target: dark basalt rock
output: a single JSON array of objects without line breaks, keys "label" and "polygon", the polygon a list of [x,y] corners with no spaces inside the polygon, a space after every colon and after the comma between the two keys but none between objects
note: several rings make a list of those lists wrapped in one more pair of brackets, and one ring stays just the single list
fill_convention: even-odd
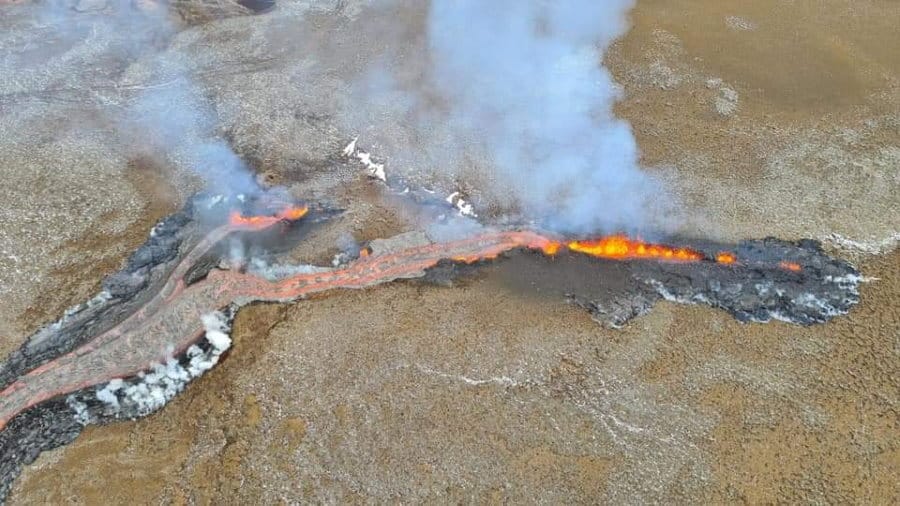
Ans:
[{"label": "dark basalt rock", "polygon": [[19,474],[24,466],[31,463],[43,452],[70,443],[82,432],[83,425],[77,421],[64,399],[58,398],[41,404],[30,409],[11,420],[4,430],[0,431],[0,502],[4,502],[14,480]]},{"label": "dark basalt rock", "polygon": [[[259,195],[241,199],[200,193],[193,196],[181,210],[165,218],[155,226],[147,240],[128,258],[123,269],[107,277],[102,284],[103,292],[89,302],[73,307],[58,321],[44,327],[34,334],[0,366],[0,390],[4,389],[25,373],[76,348],[123,321],[156,293],[184,252],[203,236],[202,232],[222,224],[226,210],[234,206],[257,211],[260,205]],[[121,419],[134,419],[145,415],[163,406],[141,404],[124,397],[126,391],[106,392],[106,397],[117,396],[121,401],[113,405],[98,398],[98,393],[106,385],[98,385],[64,396],[59,396],[28,409],[12,419],[0,433],[0,504],[4,501],[13,481],[24,466],[34,461],[41,452],[67,444],[77,437],[84,425],[106,423]],[[297,223],[278,228],[271,239],[260,233],[244,239],[272,246],[270,253],[292,247],[313,227],[340,213],[339,209],[314,204],[305,218]],[[184,277],[187,284],[201,280],[223,260],[224,248],[214,248],[211,252],[199,260]],[[200,359],[212,352],[208,342],[202,340],[175,360],[185,370],[190,369],[192,359]],[[125,380],[126,384],[139,385],[145,378],[142,374]],[[184,384],[197,376],[189,376]]]},{"label": "dark basalt rock", "polygon": [[659,300],[660,296],[649,287],[644,286],[633,293],[624,293],[617,297],[606,299],[598,299],[592,300],[576,294],[567,294],[566,300],[588,311],[596,322],[611,328],[620,328],[633,319],[650,311],[655,303]]},{"label": "dark basalt rock", "polygon": [[[721,265],[708,262],[693,264],[648,263],[634,270],[635,277],[651,286],[664,298],[682,302],[704,303],[727,311],[740,321],[766,322],[775,319],[805,325],[824,322],[838,315],[847,313],[859,300],[858,285],[861,280],[860,273],[847,262],[828,256],[815,241],[788,242],[772,238],[744,241],[732,248],[741,263],[730,265]],[[799,264],[802,270],[795,272],[781,266],[781,261]]]},{"label": "dark basalt rock", "polygon": [[[124,390],[110,394],[117,396],[115,405],[101,400],[98,394],[107,385],[97,385],[64,396],[60,396],[33,407],[13,418],[0,434],[0,503],[4,503],[12,484],[24,466],[34,462],[41,453],[71,443],[80,434],[84,427],[90,424],[100,425],[122,420],[132,420],[146,416],[163,406],[149,408],[128,401],[123,394]],[[124,385],[136,385],[146,381],[144,374],[124,379]],[[181,367],[189,367],[191,357],[186,352],[175,358]],[[212,351],[209,342],[201,339],[196,346],[203,354]],[[228,313],[229,322],[234,313]],[[185,385],[194,378],[185,380]]]},{"label": "dark basalt rock", "polygon": [[[201,232],[221,224],[227,208],[236,204],[249,208],[257,204],[259,197],[246,198],[244,203],[235,198],[200,192],[192,196],[180,210],[164,218],[152,230],[148,238],[127,260],[123,269],[110,275],[103,281],[101,294],[88,302],[69,309],[61,319],[40,329],[0,365],[0,391],[22,374],[78,347],[94,336],[113,327],[125,319],[155,292],[171,271],[183,250],[201,237]],[[192,268],[186,281],[190,283],[201,279],[220,262],[222,251],[214,251]],[[304,227],[309,227],[333,216],[336,211],[322,207],[316,207]]]},{"label": "dark basalt rock", "polygon": [[267,11],[271,9],[275,6],[276,2],[275,0],[238,0],[239,4],[249,9],[255,13],[261,13]]},{"label": "dark basalt rock", "polygon": [[[645,260],[623,261],[600,259],[565,251],[550,259],[537,252],[510,252],[506,260],[483,269],[497,274],[497,280],[517,294],[536,293],[557,301],[560,297],[589,311],[598,323],[615,328],[646,312],[661,298],[677,302],[704,304],[724,310],[742,322],[765,322],[775,319],[802,325],[821,323],[848,312],[859,300],[858,286],[862,279],[859,272],[847,262],[828,256],[816,241],[791,242],[768,238],[728,245],[709,242],[678,240],[673,244],[688,245],[713,259],[721,251],[730,251],[738,257],[738,262],[726,266],[711,260],[686,263]],[[439,265],[430,271],[426,280],[447,285],[452,277],[468,272]],[[801,269],[796,272],[782,266],[782,262],[797,263]]]}]

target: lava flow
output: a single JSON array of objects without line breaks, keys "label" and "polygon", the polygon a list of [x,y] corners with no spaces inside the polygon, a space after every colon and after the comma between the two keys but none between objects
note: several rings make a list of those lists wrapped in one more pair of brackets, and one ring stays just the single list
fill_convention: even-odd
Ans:
[{"label": "lava flow", "polygon": [[[360,288],[404,278],[416,277],[445,258],[464,257],[491,258],[515,248],[540,248],[549,242],[546,238],[530,232],[503,232],[487,234],[463,240],[409,248],[395,253],[364,257],[345,268],[310,274],[300,274],[275,282],[251,274],[234,271],[213,271],[202,281],[185,287],[183,277],[193,263],[232,232],[246,230],[246,222],[227,224],[213,231],[184,257],[155,297],[124,321],[71,352],[31,370],[0,393],[0,431],[17,414],[48,399],[115,379],[133,376],[174,355],[182,353],[202,336],[201,317],[230,304],[240,305],[255,301],[291,301],[316,293],[339,288]],[[272,225],[278,221],[258,221]],[[253,224],[255,230],[264,226]]]},{"label": "lava flow", "polygon": [[728,265],[733,264],[737,261],[736,257],[733,253],[727,252],[719,252],[716,256],[716,260],[718,263]]},{"label": "lava flow", "polygon": [[786,270],[793,272],[800,272],[802,269],[801,265],[795,262],[781,261],[779,263],[779,267]]},{"label": "lava flow", "polygon": [[416,246],[397,251],[376,253],[366,248],[355,262],[343,268],[300,274],[274,281],[246,272],[213,270],[202,280],[187,286],[184,277],[193,265],[223,239],[235,232],[262,231],[281,222],[298,220],[309,212],[305,206],[283,208],[272,216],[244,216],[237,212],[232,214],[228,223],[212,231],[183,256],[158,292],[144,305],[116,326],[96,336],[75,350],[34,368],[0,392],[0,430],[17,414],[48,399],[120,378],[131,377],[183,352],[203,336],[202,316],[230,305],[238,306],[256,301],[293,301],[313,294],[336,289],[358,289],[399,279],[419,277],[428,269],[445,260],[469,263],[494,258],[513,249],[532,249],[549,256],[557,255],[562,249],[599,258],[616,260],[647,259],[665,262],[707,262],[729,264],[737,262],[734,254],[723,252],[711,259],[696,250],[641,242],[618,235],[598,239],[561,242],[531,231],[493,231],[460,240]]},{"label": "lava flow", "polygon": [[257,215],[249,216],[244,216],[238,211],[233,211],[229,217],[229,224],[234,227],[239,227],[246,230],[262,230],[280,222],[287,222],[299,220],[308,213],[308,206],[289,206],[277,212],[274,216]]}]

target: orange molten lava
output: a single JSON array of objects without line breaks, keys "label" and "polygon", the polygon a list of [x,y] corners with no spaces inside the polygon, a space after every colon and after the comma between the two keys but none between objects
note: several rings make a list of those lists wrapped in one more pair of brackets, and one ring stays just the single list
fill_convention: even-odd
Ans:
[{"label": "orange molten lava", "polygon": [[689,248],[674,248],[666,245],[647,243],[629,238],[623,235],[613,235],[594,240],[572,241],[567,243],[567,247],[573,251],[583,253],[594,257],[620,260],[627,259],[650,259],[687,262],[704,260],[704,254]]},{"label": "orange molten lava", "polygon": [[719,252],[716,257],[716,261],[721,264],[732,264],[736,262],[736,258],[734,254],[727,252]]},{"label": "orange molten lava", "polygon": [[275,216],[267,216],[263,215],[253,216],[243,216],[237,211],[233,211],[229,217],[229,224],[236,227],[253,230],[262,230],[282,221],[295,221],[305,216],[308,212],[308,206],[290,206],[280,211]]},{"label": "orange molten lava", "polygon": [[803,269],[799,263],[783,261],[778,264],[783,269],[788,270],[794,272],[799,272]]},{"label": "orange molten lava", "polygon": [[[531,239],[524,241],[523,246],[529,249],[538,250],[549,256],[556,256],[562,248],[566,248],[571,251],[599,258],[618,260],[648,259],[653,260],[679,262],[695,262],[709,259],[702,252],[686,247],[674,247],[661,244],[649,243],[630,238],[624,235],[619,234],[594,239],[576,240],[565,242],[556,241],[542,236],[536,235]],[[454,261],[468,264],[496,258],[497,254],[469,254],[449,257]],[[736,263],[737,259],[733,253],[727,252],[720,252],[714,257],[717,263],[726,265]]]},{"label": "orange molten lava", "polygon": [[489,254],[483,254],[463,255],[450,257],[452,261],[467,264],[471,264],[482,261],[492,260],[496,259],[498,255],[493,253]]},{"label": "orange molten lava", "polygon": [[551,241],[539,247],[545,255],[551,256],[556,255],[559,251],[561,247],[560,243]]}]

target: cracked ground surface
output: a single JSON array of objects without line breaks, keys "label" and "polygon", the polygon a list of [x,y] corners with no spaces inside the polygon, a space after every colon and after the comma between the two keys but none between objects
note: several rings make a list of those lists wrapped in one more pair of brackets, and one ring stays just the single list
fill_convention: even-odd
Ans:
[{"label": "cracked ground surface", "polygon": [[[625,92],[616,112],[632,123],[648,169],[666,178],[695,213],[689,227],[726,240],[765,235],[824,238],[834,233],[863,244],[888,242],[887,253],[873,257],[842,249],[874,281],[863,285],[859,307],[822,326],[743,325],[715,310],[662,303],[621,330],[602,329],[578,308],[506,285],[489,272],[447,287],[408,283],[322,297],[288,306],[255,305],[238,313],[231,356],[158,414],[136,422],[89,428],[72,445],[43,455],[18,479],[10,503],[332,501],[449,500],[491,502],[649,502],[897,502],[900,302],[900,256],[888,238],[897,236],[900,60],[890,46],[900,14],[890,1],[762,2],[638,0],[631,31],[611,49],[605,60]],[[175,208],[197,182],[98,139],[111,126],[76,121],[96,114],[96,103],[129,99],[122,86],[66,96],[45,89],[84,89],[103,76],[66,73],[80,64],[61,48],[49,47],[64,87],[37,73],[0,79],[4,97],[25,87],[33,99],[2,103],[2,194],[0,349],[10,351],[34,328],[91,295],[102,277],[142,240],[156,219]],[[178,33],[165,51],[198,54],[196,76],[238,152],[274,182],[287,183],[298,197],[328,197],[348,212],[309,238],[292,256],[296,261],[327,262],[345,231],[364,241],[412,228],[406,210],[389,205],[357,168],[332,161],[351,134],[333,122],[359,61],[373,57],[385,16],[394,24],[389,36],[419,40],[421,8],[386,14],[355,2],[341,2],[344,11],[308,12],[305,2],[286,2],[268,15],[207,23]],[[146,85],[140,60],[109,80]]]}]

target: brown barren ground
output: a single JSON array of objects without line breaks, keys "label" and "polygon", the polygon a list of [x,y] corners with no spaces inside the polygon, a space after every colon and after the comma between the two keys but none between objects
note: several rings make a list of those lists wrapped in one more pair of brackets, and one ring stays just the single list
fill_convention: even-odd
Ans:
[{"label": "brown barren ground", "polygon": [[[504,281],[488,272],[450,288],[408,283],[329,295],[287,306],[256,305],[238,313],[231,356],[159,413],[139,421],[90,428],[72,445],[43,455],[17,482],[11,503],[239,503],[308,500],[327,501],[606,502],[641,501],[736,503],[817,502],[889,504],[900,502],[900,412],[900,253],[857,259],[864,275],[878,279],[863,285],[860,306],[829,324],[805,328],[781,323],[744,325],[710,308],[662,303],[618,332],[599,327],[581,310],[556,300],[508,290]],[[671,183],[693,214],[692,228],[728,239],[749,236],[820,237],[835,232],[859,241],[896,234],[900,54],[895,50],[900,14],[895,1],[736,1],[641,0],[633,12],[633,28],[605,59],[625,91],[617,113],[632,122],[647,165]],[[322,260],[342,229],[370,238],[402,231],[404,219],[379,204],[378,194],[354,186],[336,198],[350,203],[348,214],[310,238],[297,258]],[[108,267],[94,262],[44,286],[47,313],[31,312],[29,326],[83,297],[74,287],[94,286]],[[150,212],[131,226],[118,255],[147,232]],[[88,256],[104,248],[87,236],[69,246]]]}]

